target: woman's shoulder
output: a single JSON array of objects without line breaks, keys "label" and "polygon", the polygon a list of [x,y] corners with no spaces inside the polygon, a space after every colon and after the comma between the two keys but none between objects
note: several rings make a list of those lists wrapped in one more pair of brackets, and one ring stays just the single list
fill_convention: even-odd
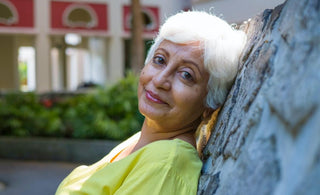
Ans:
[{"label": "woman's shoulder", "polygon": [[116,176],[123,175],[124,180],[120,182],[123,184],[117,191],[118,194],[195,194],[196,192],[198,180],[202,164],[195,149],[192,145],[181,140],[162,140],[153,142],[143,147],[126,157],[106,167],[107,170],[117,171]]},{"label": "woman's shoulder", "polygon": [[153,175],[156,174],[160,177],[166,178],[165,180],[170,179],[175,185],[180,186],[179,189],[183,188],[188,191],[196,189],[196,184],[197,184],[202,165],[202,162],[199,157],[196,149],[190,144],[182,140],[178,139],[173,140],[163,140],[154,142],[141,149],[137,154],[139,157],[138,163],[134,165],[136,165],[132,170],[143,170],[144,174],[148,173]]},{"label": "woman's shoulder", "polygon": [[146,161],[170,164],[171,163],[175,165],[180,166],[179,164],[190,163],[201,163],[201,160],[200,160],[196,149],[189,143],[180,139],[176,139],[172,140],[162,140],[153,142],[149,144],[137,151],[136,151],[139,155],[140,157],[145,158]]}]

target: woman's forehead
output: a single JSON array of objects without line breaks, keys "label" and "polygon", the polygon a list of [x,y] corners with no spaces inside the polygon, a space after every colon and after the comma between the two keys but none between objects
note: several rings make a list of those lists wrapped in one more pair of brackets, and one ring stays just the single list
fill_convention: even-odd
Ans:
[{"label": "woman's forehead", "polygon": [[159,45],[157,49],[157,50],[160,49],[166,50],[168,52],[176,52],[187,53],[191,56],[195,56],[198,58],[203,56],[203,49],[199,41],[195,42],[185,43],[175,43],[171,41],[167,40],[163,40]]}]

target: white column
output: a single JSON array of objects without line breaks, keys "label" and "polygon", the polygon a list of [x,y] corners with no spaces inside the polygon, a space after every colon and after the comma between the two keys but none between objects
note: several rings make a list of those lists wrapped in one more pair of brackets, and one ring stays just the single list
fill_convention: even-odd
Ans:
[{"label": "white column", "polygon": [[108,77],[107,74],[107,66],[106,57],[107,53],[106,44],[105,38],[92,37],[88,39],[88,43],[90,52],[90,71],[91,75],[90,81],[94,81],[93,82],[98,84],[103,85],[105,84]]},{"label": "white column", "polygon": [[117,81],[118,80],[123,77],[125,64],[124,63],[124,52],[122,34],[122,10],[122,6],[121,2],[117,1],[111,1],[113,2],[109,4],[109,12],[108,16],[110,27],[109,25],[110,33],[110,40],[108,41],[109,47],[109,58],[108,77],[108,81],[113,82]]},{"label": "white column", "polygon": [[45,92],[51,90],[50,59],[50,42],[48,34],[49,25],[50,5],[48,0],[35,0],[35,23],[38,34],[37,33],[35,46],[36,50],[36,92]]},{"label": "white column", "polygon": [[114,82],[122,78],[123,78],[124,72],[124,66],[125,68],[124,61],[124,56],[123,41],[121,37],[117,36],[113,36],[110,41],[109,43],[110,45],[110,51],[109,66],[108,70],[109,74],[108,75],[109,81]]}]

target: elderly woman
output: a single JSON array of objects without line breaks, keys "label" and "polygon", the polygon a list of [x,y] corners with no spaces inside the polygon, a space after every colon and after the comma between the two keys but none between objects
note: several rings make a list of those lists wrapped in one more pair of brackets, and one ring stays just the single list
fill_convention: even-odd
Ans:
[{"label": "elderly woman", "polygon": [[146,117],[140,132],[118,146],[100,161],[90,166],[81,166],[75,169],[60,185],[56,194],[91,194],[95,195],[102,194],[175,194],[196,194],[199,175],[202,165],[196,149],[195,132],[205,113],[209,113],[220,107],[223,103],[236,74],[238,61],[246,40],[245,34],[230,27],[226,22],[215,16],[204,12],[191,11],[179,13],[167,19],[161,28],[157,37],[149,52],[140,76],[138,92],[139,111]]}]

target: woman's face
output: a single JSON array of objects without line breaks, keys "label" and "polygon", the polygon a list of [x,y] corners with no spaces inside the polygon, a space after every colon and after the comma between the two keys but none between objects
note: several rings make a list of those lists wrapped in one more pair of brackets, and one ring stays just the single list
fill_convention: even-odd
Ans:
[{"label": "woman's face", "polygon": [[151,60],[143,69],[140,76],[138,93],[139,103],[139,110],[145,117],[147,122],[151,122],[159,126],[164,129],[173,130],[178,130],[190,127],[195,127],[198,123],[199,118],[205,110],[204,100],[207,94],[207,83],[209,78],[209,74],[205,69],[203,61],[203,51],[197,43],[191,44],[176,44],[165,39],[156,50]]}]

